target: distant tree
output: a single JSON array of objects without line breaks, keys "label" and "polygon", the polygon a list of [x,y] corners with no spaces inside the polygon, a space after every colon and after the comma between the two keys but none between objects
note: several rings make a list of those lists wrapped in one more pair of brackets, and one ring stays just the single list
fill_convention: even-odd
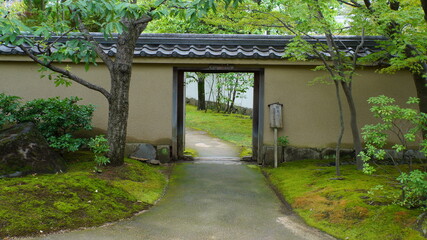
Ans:
[{"label": "distant tree", "polygon": [[253,86],[253,75],[248,73],[225,73],[221,74],[218,74],[216,85],[217,83],[217,88],[219,88],[223,91],[219,97],[220,105],[225,105],[223,111],[228,114],[232,113],[235,109],[235,103],[236,99],[240,98],[246,94],[249,89]]},{"label": "distant tree", "polygon": [[[147,27],[146,32],[159,33],[183,33],[206,34],[265,34],[268,30],[261,27],[254,28],[251,24],[245,24],[245,22],[251,20],[246,18],[247,13],[244,12],[245,7],[244,5],[238,6],[231,12],[226,3],[219,3],[216,7],[215,11],[211,11],[197,19],[197,21],[190,21],[182,16],[178,15],[170,15],[154,20],[152,24]],[[240,2],[247,2],[247,0],[243,0]]]},{"label": "distant tree", "polygon": [[186,76],[187,79],[191,79],[189,80],[192,81],[197,82],[198,94],[198,101],[197,110],[206,110],[206,103],[205,96],[206,96],[205,89],[205,80],[208,75],[205,73],[197,72],[193,72],[195,73],[188,73]]}]

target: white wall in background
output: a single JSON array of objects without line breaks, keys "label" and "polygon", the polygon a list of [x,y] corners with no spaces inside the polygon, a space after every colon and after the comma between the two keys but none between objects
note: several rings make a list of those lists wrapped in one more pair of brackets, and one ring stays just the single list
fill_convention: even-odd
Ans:
[{"label": "white wall in background", "polygon": [[[236,106],[239,106],[247,108],[253,108],[253,87],[250,87],[247,92],[240,97],[241,98],[236,98],[235,103]],[[187,98],[191,98],[198,99],[198,95],[197,82],[191,81],[186,81],[185,93]],[[205,87],[206,101],[216,101],[216,94],[213,92],[210,97],[210,86],[214,80],[212,76],[213,75],[211,75],[206,78],[205,83]],[[214,81],[214,85],[215,87],[215,83]]]}]

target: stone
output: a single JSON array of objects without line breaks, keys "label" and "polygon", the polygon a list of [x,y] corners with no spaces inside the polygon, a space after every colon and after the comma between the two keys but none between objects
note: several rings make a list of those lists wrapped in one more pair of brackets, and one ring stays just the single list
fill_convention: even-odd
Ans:
[{"label": "stone", "polygon": [[321,159],[321,154],[317,149],[311,148],[303,148],[289,147],[285,147],[284,152],[283,150],[284,159],[286,162],[291,161],[307,159]]},{"label": "stone", "polygon": [[136,149],[130,156],[130,158],[134,158],[143,159],[153,160],[156,159],[156,150],[153,145],[145,143],[141,143],[143,144],[139,144]]},{"label": "stone", "polygon": [[[321,151],[321,158],[324,159],[335,159],[336,151],[336,149],[334,148],[326,148]],[[347,159],[354,159],[355,157],[355,151],[352,149],[340,149],[340,159],[344,160]]]},{"label": "stone", "polygon": [[254,162],[255,161],[252,156],[245,156],[243,157],[242,157],[241,161],[248,162]]},{"label": "stone", "polygon": [[151,159],[153,160],[149,160],[146,162],[152,165],[161,165],[161,162],[159,160],[155,160]]},{"label": "stone", "polygon": [[[274,164],[274,146],[264,146],[264,161],[263,165],[273,166]],[[277,160],[278,158],[278,164],[282,163],[283,161],[282,152],[282,147],[280,146],[278,146],[278,155]]]},{"label": "stone", "polygon": [[171,160],[171,153],[170,149],[171,149],[169,145],[158,145],[157,148],[157,159],[160,160],[161,163],[169,163]]},{"label": "stone", "polygon": [[13,176],[19,172],[19,176],[34,173],[51,173],[64,172],[66,169],[66,164],[63,158],[57,152],[50,148],[46,140],[37,129],[33,123],[28,122],[26,123],[22,123],[0,131],[0,175],[5,176]]},{"label": "stone", "polygon": [[406,159],[418,159],[425,160],[426,158],[425,154],[419,151],[415,150],[409,150],[405,152],[404,157]]},{"label": "stone", "polygon": [[181,158],[181,160],[186,161],[194,161],[194,157],[190,155],[183,155]]},{"label": "stone", "polygon": [[126,143],[125,148],[125,156],[130,157],[131,154],[137,150],[137,149],[140,144],[141,143]]},{"label": "stone", "polygon": [[397,152],[394,150],[386,149],[385,151],[386,153],[384,157],[384,160],[393,160],[398,161],[403,159],[403,153],[401,152]]}]

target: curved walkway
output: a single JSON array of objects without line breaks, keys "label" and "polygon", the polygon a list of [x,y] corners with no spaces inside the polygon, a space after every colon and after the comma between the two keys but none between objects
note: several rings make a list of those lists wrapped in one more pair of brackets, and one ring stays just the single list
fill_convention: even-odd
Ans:
[{"label": "curved walkway", "polygon": [[49,235],[35,239],[41,239],[106,240],[133,239],[156,240],[213,240],[217,239],[226,240],[300,240],[333,239],[333,238],[315,229],[305,226],[291,211],[287,210],[267,184],[264,177],[259,171],[239,162],[223,159],[219,161],[196,161],[189,163],[180,163],[175,166],[168,191],[158,204],[142,214],[120,222],[101,227]]}]

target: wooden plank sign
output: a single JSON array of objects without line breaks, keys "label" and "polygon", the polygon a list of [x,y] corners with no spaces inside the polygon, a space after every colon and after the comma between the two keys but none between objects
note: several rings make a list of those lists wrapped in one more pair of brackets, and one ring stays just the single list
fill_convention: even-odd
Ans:
[{"label": "wooden plank sign", "polygon": [[277,103],[271,103],[273,104],[269,104],[268,106],[270,110],[270,127],[273,128],[282,128],[282,112],[283,104]]}]

